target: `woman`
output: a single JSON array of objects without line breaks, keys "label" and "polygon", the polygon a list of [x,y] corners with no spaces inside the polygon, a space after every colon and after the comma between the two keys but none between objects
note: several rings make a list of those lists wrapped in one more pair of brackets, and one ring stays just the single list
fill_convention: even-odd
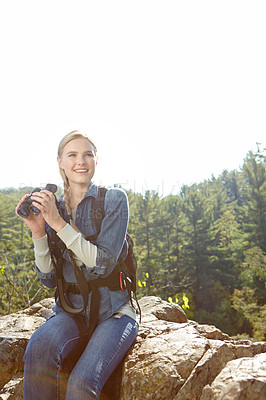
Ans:
[{"label": "woman", "polygon": [[[60,172],[64,182],[64,194],[59,198],[57,206],[52,192],[44,190],[32,194],[32,204],[41,212],[37,215],[31,214],[24,220],[32,232],[34,245],[37,274],[45,286],[52,287],[56,285],[54,264],[49,249],[49,241],[53,231],[66,248],[62,250],[63,262],[62,268],[64,281],[75,287],[76,279],[70,255],[82,271],[90,287],[93,288],[94,283],[107,278],[113,271],[118,261],[119,256],[126,257],[127,251],[126,233],[128,224],[128,202],[125,192],[116,188],[106,191],[104,203],[104,215],[99,233],[95,240],[88,241],[84,238],[91,237],[96,233],[92,212],[92,199],[97,198],[98,188],[92,181],[97,163],[97,148],[89,138],[77,131],[73,131],[61,140],[58,150],[58,161]],[[129,301],[129,296],[126,290],[111,290],[106,286],[100,286],[97,290],[100,295],[98,315],[94,316],[96,326],[88,342],[88,334],[90,330],[91,292],[86,310],[77,315],[64,311],[58,298],[51,317],[32,335],[25,353],[24,382],[24,400],[48,400],[59,399],[59,372],[64,361],[79,351],[82,345],[82,353],[70,374],[67,385],[65,399],[70,400],[98,399],[103,385],[127,352],[136,337],[138,329],[135,311]],[[77,309],[85,305],[80,291],[69,289],[66,294],[66,300],[71,307]],[[27,197],[26,194],[19,203],[16,211]]]}]

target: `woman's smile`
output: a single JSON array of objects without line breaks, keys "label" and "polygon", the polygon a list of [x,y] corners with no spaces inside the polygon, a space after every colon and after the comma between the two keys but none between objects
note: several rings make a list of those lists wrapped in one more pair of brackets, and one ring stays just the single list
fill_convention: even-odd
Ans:
[{"label": "woman's smile", "polygon": [[81,173],[87,173],[88,171],[88,169],[75,169],[74,172],[79,173],[83,174]]}]

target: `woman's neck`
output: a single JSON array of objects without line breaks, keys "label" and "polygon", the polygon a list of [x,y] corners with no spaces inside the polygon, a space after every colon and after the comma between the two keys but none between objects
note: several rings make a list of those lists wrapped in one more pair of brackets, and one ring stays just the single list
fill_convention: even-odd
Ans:
[{"label": "woman's neck", "polygon": [[71,209],[74,210],[76,209],[78,205],[82,200],[87,191],[87,190],[90,185],[82,186],[78,185],[71,185],[70,189],[71,191]]}]

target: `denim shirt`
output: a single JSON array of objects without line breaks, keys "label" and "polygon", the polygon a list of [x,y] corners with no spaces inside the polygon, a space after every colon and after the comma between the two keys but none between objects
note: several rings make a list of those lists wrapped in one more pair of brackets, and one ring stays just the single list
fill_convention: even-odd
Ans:
[{"label": "denim shirt", "polygon": [[[101,228],[96,240],[92,243],[97,246],[97,253],[96,264],[93,268],[89,268],[84,265],[82,269],[87,280],[92,280],[107,277],[113,270],[117,263],[120,253],[125,260],[127,253],[126,235],[129,217],[128,202],[126,194],[122,189],[116,188],[111,188],[106,192],[104,206],[105,215],[102,221]],[[85,237],[96,234],[96,228],[94,224],[91,207],[92,203],[92,199],[97,197],[98,191],[98,187],[92,183],[89,187],[83,199],[77,206],[75,224]],[[100,287],[99,290],[101,299],[98,322],[108,318],[112,315],[129,300],[127,291],[118,290],[113,292],[106,287]],[[64,260],[63,271],[64,278],[67,282],[76,283],[75,275],[66,250],[63,255]],[[37,275],[45,286],[52,288],[56,286],[55,271],[53,270],[48,273],[42,273],[36,265]],[[69,293],[68,298],[74,308],[79,308],[83,306],[82,295]],[[64,219],[69,223],[63,195],[58,200]],[[53,310],[57,312],[63,311],[58,300]],[[90,294],[86,314],[89,317],[90,306]],[[46,229],[48,236],[51,235],[51,229],[48,225]]]}]

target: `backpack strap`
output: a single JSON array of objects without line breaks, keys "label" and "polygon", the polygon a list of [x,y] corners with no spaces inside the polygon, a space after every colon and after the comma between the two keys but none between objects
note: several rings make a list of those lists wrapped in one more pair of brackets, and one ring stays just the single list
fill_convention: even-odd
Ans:
[{"label": "backpack strap", "polygon": [[[55,274],[56,280],[56,287],[55,298],[59,297],[60,302],[63,309],[68,312],[74,314],[80,314],[84,309],[84,307],[75,309],[69,305],[66,299],[65,294],[67,292],[68,286],[67,282],[64,280],[63,273],[63,262],[64,264],[63,254],[66,248],[65,244],[58,238],[55,231],[51,228],[50,235],[48,235],[48,243],[50,251],[52,261],[54,265]],[[79,267],[73,265],[73,260],[70,249],[68,250],[70,259],[76,276],[77,282],[81,281],[80,280],[80,275],[77,275],[76,269]],[[83,284],[81,283],[81,284],[83,288]],[[84,302],[87,304],[87,301]],[[82,273],[82,271],[79,272]]]},{"label": "backpack strap", "polygon": [[100,233],[102,221],[105,215],[104,205],[105,201],[105,196],[108,189],[107,188],[103,186],[99,186],[98,189],[98,193],[97,197],[92,199],[91,212],[92,217],[94,224],[96,228],[96,234],[92,235],[86,237],[86,240],[92,241],[96,240],[99,233]]},{"label": "backpack strap", "polygon": [[[132,292],[133,292],[135,301],[136,301],[138,309],[136,310],[140,316],[140,323],[141,321],[141,311],[139,303],[136,294],[136,276],[135,276],[133,280],[132,273],[130,270],[133,266],[134,270],[134,274],[136,275],[137,263],[136,257],[133,252],[133,240],[127,232],[126,239],[128,243],[128,255],[124,261],[120,253],[117,264],[114,269],[114,270],[109,279],[116,273],[116,285],[119,281],[120,289],[124,291],[127,289],[132,307],[135,309],[137,308],[133,305]],[[92,213],[93,219],[97,232],[95,235],[90,236],[86,237],[86,240],[96,240],[101,228],[102,221],[105,215],[104,204],[105,200],[105,196],[108,189],[102,186],[98,186],[98,194],[97,198],[93,198],[92,207]]]}]

